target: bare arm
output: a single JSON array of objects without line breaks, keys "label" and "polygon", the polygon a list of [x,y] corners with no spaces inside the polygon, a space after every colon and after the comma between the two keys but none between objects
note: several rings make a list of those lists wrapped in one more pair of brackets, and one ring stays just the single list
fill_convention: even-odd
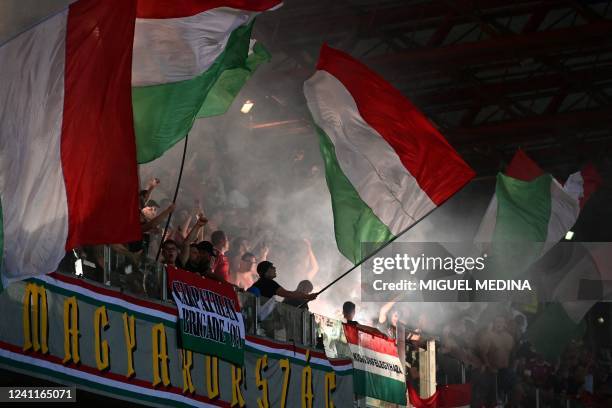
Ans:
[{"label": "bare arm", "polygon": [[183,224],[180,228],[180,233],[183,239],[187,241],[188,240],[189,232],[189,226],[191,223],[192,217],[189,213],[185,218],[185,220]]},{"label": "bare arm", "polygon": [[314,293],[315,294],[306,294],[302,292],[296,291],[289,291],[283,288],[284,287],[279,287],[276,292],[276,295],[279,296],[290,299],[296,299],[305,301],[309,301],[314,299],[316,298],[318,294]]},{"label": "bare arm", "polygon": [[315,255],[314,255],[310,241],[308,239],[304,239],[305,244],[306,243],[307,247],[309,264],[309,268],[307,272],[307,279],[312,281],[312,280],[319,270],[319,265]]},{"label": "bare arm", "polygon": [[180,260],[183,265],[185,265],[189,258],[189,253],[190,245],[193,241],[199,230],[204,227],[204,225],[209,221],[205,217],[198,215],[198,218],[196,222],[189,232],[183,243],[181,250],[180,256]]},{"label": "bare arm", "polygon": [[148,181],[146,191],[144,198],[145,202],[149,200],[153,190],[160,184],[160,180],[157,178],[152,178],[152,179]]},{"label": "bare arm", "polygon": [[176,206],[173,202],[171,205],[159,214],[154,218],[146,223],[142,225],[142,233],[150,231],[162,223],[166,216],[173,212]]},{"label": "bare arm", "polygon": [[267,246],[265,242],[262,245],[260,252],[260,255],[259,262],[266,261],[269,252],[269,248]]},{"label": "bare arm", "polygon": [[379,323],[383,324],[384,323],[386,322],[388,313],[396,302],[395,301],[391,301],[382,306],[379,313]]}]

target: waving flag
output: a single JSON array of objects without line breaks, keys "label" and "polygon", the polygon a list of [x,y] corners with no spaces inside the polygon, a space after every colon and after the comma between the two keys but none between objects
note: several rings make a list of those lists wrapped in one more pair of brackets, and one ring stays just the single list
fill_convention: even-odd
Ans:
[{"label": "waving flag", "polygon": [[[248,61],[253,19],[260,12],[276,8],[281,4],[281,0],[187,0],[183,1],[167,0],[139,0],[134,41],[134,56],[132,73],[134,124],[136,133],[139,164],[152,161],[186,136],[197,116],[210,116],[222,110],[219,105],[227,106],[228,92],[235,96],[246,80],[244,70],[248,68],[255,69],[254,63]],[[202,107],[211,89],[226,93],[218,96],[224,100],[210,98],[208,108]],[[233,70],[221,78],[226,70]]]},{"label": "waving flag", "polygon": [[1,74],[0,79],[0,187],[1,215],[0,236],[2,284],[54,271],[67,250],[82,245],[133,241],[140,238],[136,154],[133,127],[130,80],[136,3],[131,0],[80,0],[0,47]]},{"label": "waving flag", "polygon": [[601,179],[593,167],[588,165],[580,172],[572,174],[563,186],[549,174],[545,174],[543,170],[521,150],[518,150],[506,170],[506,174],[498,174],[495,194],[486,211],[475,238],[476,243],[492,243],[491,248],[497,248],[496,253],[506,258],[511,268],[502,268],[499,273],[511,271],[516,276],[563,238],[575,223],[582,207],[590,196],[599,186]]},{"label": "waving flag", "polygon": [[381,77],[348,55],[324,45],[321,51],[316,73],[304,83],[304,93],[319,136],[321,152],[325,163],[327,183],[332,197],[336,240],[341,253],[356,264],[362,259],[361,246],[363,242],[384,243],[401,233],[442,203],[464,186],[474,176],[474,172],[448,143],[440,133],[414,105]]}]

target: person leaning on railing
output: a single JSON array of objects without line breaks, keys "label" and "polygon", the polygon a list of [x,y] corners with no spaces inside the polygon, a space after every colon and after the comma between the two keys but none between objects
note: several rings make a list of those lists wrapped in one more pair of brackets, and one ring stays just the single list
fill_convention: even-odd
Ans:
[{"label": "person leaning on railing", "polygon": [[282,287],[274,280],[277,276],[275,267],[272,262],[266,261],[261,261],[257,267],[257,271],[260,277],[258,281],[247,290],[255,295],[270,298],[276,295],[288,299],[293,299],[300,300],[305,302],[313,300],[317,297],[318,293],[306,293],[299,291],[289,291]]}]

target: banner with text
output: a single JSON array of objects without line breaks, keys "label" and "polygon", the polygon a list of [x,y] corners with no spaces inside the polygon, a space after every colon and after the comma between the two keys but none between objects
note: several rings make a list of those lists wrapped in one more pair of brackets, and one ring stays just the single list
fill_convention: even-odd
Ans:
[{"label": "banner with text", "polygon": [[333,408],[353,400],[352,364],[350,360],[329,360],[322,352],[274,340],[251,336],[245,337],[244,366],[232,364],[217,357],[178,348],[177,309],[174,305],[134,297],[104,285],[67,275],[56,273],[10,284],[0,294],[0,369],[6,370],[68,386],[77,386],[77,400],[82,390],[123,400],[116,406],[130,406],[134,404],[162,407],[239,407],[249,406]]},{"label": "banner with text", "polygon": [[353,325],[344,324],[344,331],[351,352],[353,364],[353,375],[354,389],[356,394],[362,395],[397,404],[406,405],[406,388],[405,377],[395,341],[385,336],[368,333]]},{"label": "banner with text", "polygon": [[243,319],[237,297],[233,287],[229,284],[203,278],[196,274],[172,267],[167,267],[168,279],[171,292],[178,308],[179,322],[177,328],[179,332],[180,345],[185,349],[218,357],[240,366],[244,364],[244,353],[245,331]]}]

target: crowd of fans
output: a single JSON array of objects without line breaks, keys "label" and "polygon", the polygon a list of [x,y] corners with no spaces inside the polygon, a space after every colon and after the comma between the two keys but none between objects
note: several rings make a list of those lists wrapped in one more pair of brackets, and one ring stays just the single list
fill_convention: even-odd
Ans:
[{"label": "crowd of fans", "polygon": [[[428,322],[419,315],[411,318],[407,309],[403,308],[403,316],[391,301],[381,309],[377,328],[393,338],[397,332],[397,326],[400,322],[414,330],[406,329],[407,361],[411,368],[408,372],[408,379],[418,388],[419,372],[418,368],[417,351],[425,347],[424,340],[433,336],[436,340],[437,383],[441,385],[468,382],[472,384],[472,406],[479,407],[505,406],[510,407],[612,407],[612,352],[609,348],[589,346],[581,340],[571,340],[563,352],[554,359],[544,357],[545,350],[536,350],[526,337],[527,321],[526,315],[514,309],[496,310],[487,316],[481,312],[478,325],[470,312],[460,313],[437,327],[432,322]],[[345,315],[346,321],[352,320],[351,315]],[[551,339],[551,341],[563,341],[563,339]],[[434,336],[429,333],[440,333]]]},{"label": "crowd of fans", "polygon": [[[417,350],[423,347],[424,333],[438,333],[438,382],[451,384],[469,380],[473,385],[473,406],[495,406],[501,402],[512,407],[562,407],[567,398],[581,401],[589,406],[612,406],[612,357],[609,350],[592,351],[579,342],[572,342],[562,356],[555,362],[548,361],[524,339],[527,320],[522,313],[497,314],[486,324],[478,323],[468,314],[440,323],[435,322],[434,314],[425,307],[412,316],[409,308],[397,306],[396,302],[389,302],[381,307],[377,316],[362,324],[355,320],[355,303],[345,302],[342,312],[346,322],[393,338],[397,338],[400,321],[406,327],[407,361],[412,367],[408,373],[409,381],[418,381]],[[265,226],[258,225],[257,217],[240,210],[240,201],[246,198],[236,191],[231,199],[239,205],[225,208],[213,205],[209,217],[198,199],[194,201],[194,209],[178,208],[174,203],[160,201],[161,205],[150,198],[160,183],[160,179],[152,178],[140,193],[142,241],[111,245],[112,249],[124,258],[124,265],[110,278],[134,294],[158,296],[162,283],[155,271],[156,260],[164,264],[177,266],[206,278],[231,283],[238,289],[266,297],[281,296],[291,306],[307,308],[307,302],[316,298],[312,282],[320,267],[309,240],[304,238],[300,244],[283,245],[277,241],[278,249],[269,246],[269,234],[263,233]],[[275,281],[277,267],[269,260],[271,252],[279,254],[290,251],[297,259],[293,273],[302,279],[294,290],[288,290]],[[83,261],[83,273],[100,281],[104,262],[102,246],[74,250],[67,262],[79,259]],[[213,175],[207,190],[208,200],[217,198],[226,203],[232,194],[224,193],[222,179]],[[169,215],[174,219],[164,235],[163,226]]]}]

